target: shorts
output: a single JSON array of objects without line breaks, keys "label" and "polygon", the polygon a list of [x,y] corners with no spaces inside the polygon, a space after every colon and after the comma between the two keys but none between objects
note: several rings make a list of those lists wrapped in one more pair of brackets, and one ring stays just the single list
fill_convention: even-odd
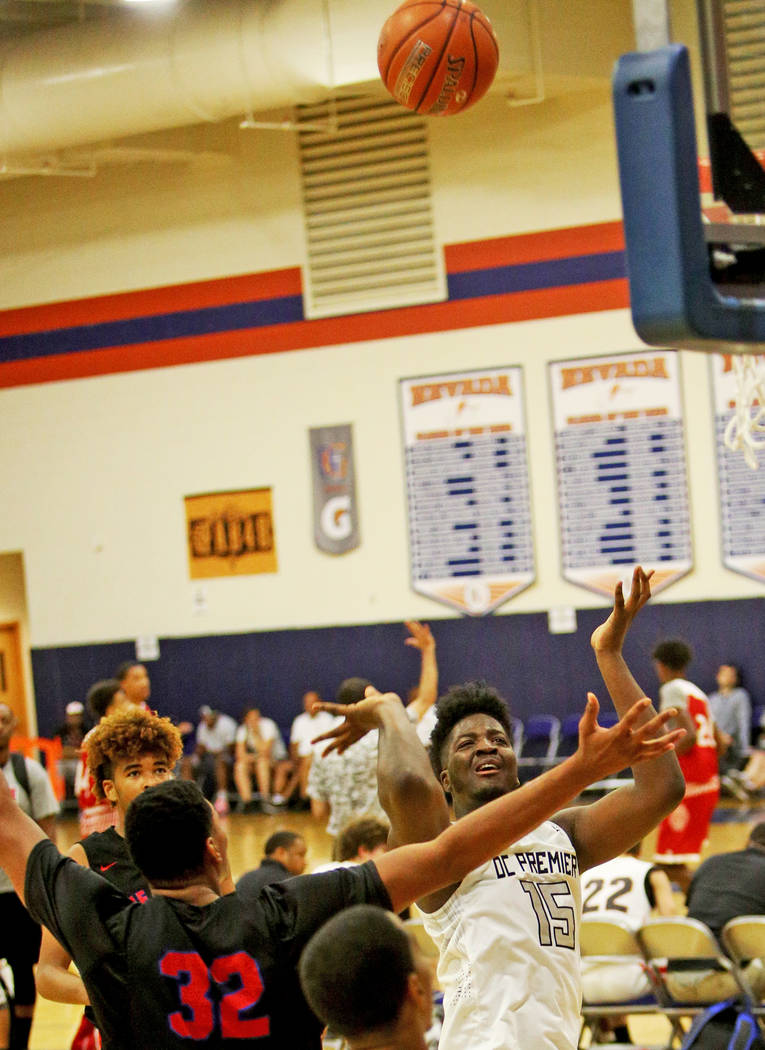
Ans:
[{"label": "shorts", "polygon": [[663,820],[659,826],[658,837],[653,860],[660,863],[673,864],[695,863],[699,861],[701,850],[707,838],[710,821],[719,797],[719,788],[697,794],[688,793],[678,807]]},{"label": "shorts", "polygon": [[13,973],[14,981],[14,1000],[17,1005],[29,1006],[34,1004],[36,995],[33,968],[38,961],[42,934],[41,926],[34,922],[16,894],[12,892],[0,893],[0,957],[5,958]]}]

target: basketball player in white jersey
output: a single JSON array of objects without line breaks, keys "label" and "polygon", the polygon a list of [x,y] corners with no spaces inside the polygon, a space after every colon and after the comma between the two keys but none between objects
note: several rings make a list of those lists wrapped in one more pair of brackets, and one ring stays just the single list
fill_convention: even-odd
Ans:
[{"label": "basketball player in white jersey", "polygon": [[[590,805],[567,808],[457,883],[419,901],[426,927],[440,948],[439,981],[444,991],[444,1021],[439,1050],[511,1050],[574,1050],[579,1036],[581,995],[578,926],[581,913],[580,873],[619,854],[652,830],[680,802],[685,786],[675,754],[668,753],[634,768],[634,781]],[[488,802],[519,787],[507,708],[494,691],[479,682],[452,689],[437,705],[438,716],[431,738],[431,762],[458,820]],[[392,823],[392,844],[431,838],[444,827],[449,817],[436,798],[414,746],[398,753],[380,733],[380,798]],[[612,612],[591,638],[599,667],[620,718],[643,694],[622,657],[623,641],[631,621],[650,596],[650,578],[637,567],[626,603],[618,583]],[[368,712],[325,708],[346,715],[346,722],[324,736],[342,749],[370,727]],[[656,714],[649,705],[645,718]]]},{"label": "basketball player in white jersey", "polygon": [[[639,858],[641,843],[637,844],[625,853],[587,871],[582,880],[582,913],[584,918],[617,919],[636,932],[655,913],[661,916],[677,915],[677,906],[669,877],[661,867]],[[616,1003],[639,999],[652,993],[651,982],[640,962],[605,962],[584,958],[582,962],[582,984],[584,1001],[588,1003]],[[630,1043],[626,1016],[600,1018],[600,1031],[613,1031],[616,1042]]]}]

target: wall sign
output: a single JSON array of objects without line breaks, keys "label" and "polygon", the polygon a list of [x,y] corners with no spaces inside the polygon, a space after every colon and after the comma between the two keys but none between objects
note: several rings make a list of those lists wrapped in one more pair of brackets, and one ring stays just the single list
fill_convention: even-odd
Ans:
[{"label": "wall sign", "polygon": [[191,579],[277,572],[277,565],[272,514],[271,488],[258,489],[190,496],[185,497],[189,566]]},{"label": "wall sign", "polygon": [[655,593],[687,573],[692,565],[692,552],[678,353],[669,350],[649,351],[549,363],[554,424],[563,568],[564,577],[574,583],[610,597],[617,580],[628,578],[635,563],[655,571],[651,587]]},{"label": "wall sign", "polygon": [[[724,440],[725,430],[735,405],[736,383],[731,354],[710,354],[719,485],[723,564],[731,570],[758,580],[765,580],[765,449],[759,451],[759,468],[753,471],[746,463],[743,452],[728,450]],[[758,355],[764,362],[765,355]]]},{"label": "wall sign", "polygon": [[406,467],[412,587],[418,592],[471,615],[485,615],[529,585],[535,578],[522,381],[520,366],[405,379],[400,382]]},{"label": "wall sign", "polygon": [[346,424],[309,429],[309,436],[313,490],[314,530],[315,543],[320,550],[333,554],[342,554],[359,546],[359,528],[356,501],[352,435],[352,427]]}]

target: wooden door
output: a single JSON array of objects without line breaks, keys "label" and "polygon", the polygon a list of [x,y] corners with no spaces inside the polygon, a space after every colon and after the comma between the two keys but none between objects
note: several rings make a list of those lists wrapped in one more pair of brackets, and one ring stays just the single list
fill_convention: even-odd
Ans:
[{"label": "wooden door", "polygon": [[22,667],[19,623],[0,624],[0,701],[9,705],[16,715],[18,720],[17,735],[28,736],[28,726],[25,688]]}]

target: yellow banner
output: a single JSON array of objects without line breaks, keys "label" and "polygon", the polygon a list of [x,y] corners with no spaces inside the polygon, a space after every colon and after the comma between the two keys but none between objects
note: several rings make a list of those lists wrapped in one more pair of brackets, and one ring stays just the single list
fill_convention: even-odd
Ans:
[{"label": "yellow banner", "polygon": [[277,572],[277,562],[273,529],[271,488],[185,496],[189,566],[191,579]]}]

